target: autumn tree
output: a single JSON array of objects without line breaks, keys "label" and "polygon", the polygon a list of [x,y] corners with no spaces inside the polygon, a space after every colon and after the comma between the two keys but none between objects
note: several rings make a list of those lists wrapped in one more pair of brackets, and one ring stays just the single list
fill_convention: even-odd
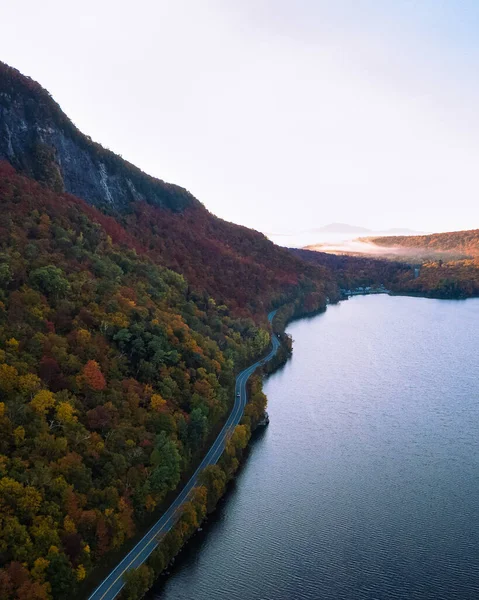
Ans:
[{"label": "autumn tree", "polygon": [[87,386],[96,391],[100,391],[105,389],[106,385],[106,381],[101,371],[98,363],[93,360],[89,360],[85,366],[84,366],[82,374],[83,380]]},{"label": "autumn tree", "polygon": [[132,569],[126,572],[123,577],[125,582],[124,588],[122,592],[122,600],[140,600],[149,589],[153,583],[154,577],[152,569],[146,565],[142,565],[136,569]]}]

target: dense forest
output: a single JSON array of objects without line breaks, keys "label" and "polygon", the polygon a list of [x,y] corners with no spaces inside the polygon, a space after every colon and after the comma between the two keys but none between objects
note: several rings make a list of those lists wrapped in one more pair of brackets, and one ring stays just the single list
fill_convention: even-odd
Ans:
[{"label": "dense forest", "polygon": [[186,190],[149,176],[118,156],[100,146],[78,130],[46,91],[36,82],[0,62],[0,155],[22,173],[46,185],[56,192],[66,191],[98,207],[112,218],[112,227],[120,225],[123,233],[128,232],[128,243],[137,249],[148,253],[152,260],[185,276],[189,286],[214,298],[220,304],[227,304],[234,314],[262,319],[269,308],[301,295],[310,307],[320,307],[326,296],[333,297],[336,289],[334,278],[328,270],[305,264],[268,240],[263,234],[222,220],[214,216]]},{"label": "dense forest", "polygon": [[405,249],[409,252],[407,261],[416,265],[416,276],[412,278],[400,278],[390,287],[397,293],[415,293],[432,297],[447,298],[464,298],[479,295],[479,230],[459,231],[419,236],[405,236],[370,238],[369,241],[384,247],[391,247],[392,255],[397,252],[398,260],[404,260],[400,252]]},{"label": "dense forest", "polygon": [[[274,307],[291,301],[295,311],[314,312],[340,296],[334,275],[326,268],[305,263],[256,232],[218,219],[184,189],[149,176],[81,133],[39,83],[0,63],[0,160],[0,281],[0,544],[0,597],[4,600],[70,597],[107,554],[119,549],[153,514],[201,456],[233,404],[235,372],[265,351],[270,341],[265,314]],[[198,494],[197,512],[211,509],[238,463],[238,458],[265,406],[260,381],[220,464],[208,474]],[[169,549],[159,549],[163,561],[192,528],[181,525],[169,536],[176,541]]]},{"label": "dense forest", "polygon": [[368,241],[379,246],[404,249],[410,249],[419,253],[426,251],[449,253],[456,255],[469,256],[479,256],[479,230],[466,230],[426,235],[412,236],[392,236],[367,238]]},{"label": "dense forest", "polygon": [[235,314],[263,318],[271,306],[276,306],[301,295],[311,308],[321,306],[326,296],[335,297],[337,293],[337,284],[331,271],[318,265],[310,265],[292,255],[285,249],[276,246],[260,233],[219,219],[201,208],[186,209],[181,215],[152,207],[144,203],[138,203],[133,208],[133,214],[119,217],[128,232],[144,244],[154,259],[183,274],[194,289],[204,289],[219,302],[227,304]]},{"label": "dense forest", "polygon": [[445,261],[441,259],[437,260],[426,260],[417,267],[417,277],[413,279],[402,279],[392,289],[397,293],[409,293],[438,298],[462,299],[479,295],[479,258],[474,259],[454,260]]},{"label": "dense forest", "polygon": [[5,568],[0,571],[0,598],[66,598],[89,573],[93,564],[110,550],[118,548],[134,534],[136,526],[174,489],[195,455],[232,405],[235,370],[263,352],[269,343],[269,335],[249,318],[238,319],[207,295],[192,292],[182,275],[153,263],[120,225],[77,198],[56,194],[16,172],[4,162],[0,167],[0,399],[0,559]]},{"label": "dense forest", "polygon": [[[82,134],[39,84],[0,63],[0,256],[0,599],[5,600],[60,600],[73,596],[98,564],[119,549],[159,511],[187,472],[194,468],[233,404],[235,373],[265,352],[269,344],[268,310],[280,306],[277,322],[324,309],[328,301],[338,301],[340,287],[383,284],[392,290],[454,297],[478,293],[475,261],[423,263],[418,274],[410,264],[279,248],[258,232],[218,219],[187,191],[147,175]],[[145,566],[129,575],[124,597],[135,598],[168,563],[208,511],[212,510],[237,467],[254,425],[262,418],[266,402],[259,378],[253,378],[243,421],[236,429],[219,464],[208,468],[177,524]],[[285,336],[280,360],[291,351],[291,340]]]},{"label": "dense forest", "polygon": [[[410,256],[407,261],[400,254],[395,261],[393,250],[390,258],[378,258],[363,256],[338,255],[299,249],[290,249],[292,253],[307,262],[329,268],[341,288],[352,289],[362,286],[384,285],[391,292],[399,294],[417,294],[430,297],[455,299],[479,296],[479,257],[464,259],[451,258],[443,259],[438,256],[432,258],[424,256],[425,252],[420,250],[417,255]],[[459,240],[462,233],[468,234],[471,232],[456,232]],[[404,240],[410,239],[404,236]]]},{"label": "dense forest", "polygon": [[334,275],[337,282],[341,288],[353,289],[364,285],[386,285],[390,290],[404,282],[412,280],[415,272],[411,266],[402,262],[365,256],[351,256],[344,254],[339,255],[303,249],[290,249],[291,253],[306,262],[328,268]]}]

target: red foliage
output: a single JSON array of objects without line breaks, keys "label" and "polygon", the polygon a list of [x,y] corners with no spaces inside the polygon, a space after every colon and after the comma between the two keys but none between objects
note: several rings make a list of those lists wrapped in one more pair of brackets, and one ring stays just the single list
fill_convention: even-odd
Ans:
[{"label": "red foliage", "polygon": [[15,587],[19,587],[29,580],[29,574],[27,569],[20,563],[14,561],[9,564],[7,570],[8,575],[10,579]]},{"label": "red foliage", "polygon": [[[67,217],[74,211],[79,209],[93,221],[99,224],[115,243],[133,249],[139,254],[146,254],[157,263],[168,267],[184,275],[191,286],[188,290],[199,298],[204,291],[220,304],[225,303],[235,314],[244,316],[263,315],[275,299],[296,296],[300,284],[304,283],[324,294],[324,284],[333,282],[333,278],[327,269],[304,263],[285,249],[277,246],[260,233],[219,219],[210,213],[200,203],[194,203],[180,213],[141,202],[132,203],[133,211],[128,216],[118,215],[118,219],[105,215],[82,200],[68,194],[56,194],[28,179],[16,174],[9,164],[2,162],[0,168],[0,195],[9,184],[8,179],[14,177],[14,185],[23,187],[25,199],[22,208],[26,213],[39,206],[39,197],[46,213]],[[79,317],[87,327],[93,325],[95,319],[85,307]],[[121,291],[123,296],[135,300],[135,294],[127,288]],[[6,180],[1,180],[3,173]]]},{"label": "red foliage", "polygon": [[106,386],[106,381],[103,375],[100,370],[98,363],[90,359],[85,366],[82,374],[85,382],[88,386],[94,390],[99,391],[104,390]]}]

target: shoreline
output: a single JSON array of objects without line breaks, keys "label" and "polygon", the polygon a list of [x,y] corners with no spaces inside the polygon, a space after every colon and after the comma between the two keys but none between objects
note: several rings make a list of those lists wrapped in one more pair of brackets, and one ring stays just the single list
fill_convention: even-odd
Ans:
[{"label": "shoreline", "polygon": [[[415,449],[418,440],[431,440],[442,457],[449,462],[448,444],[454,444],[442,411],[436,411],[436,399],[454,415],[456,403],[450,401],[457,364],[450,361],[451,371],[442,360],[449,361],[449,342],[455,339],[455,318],[462,322],[469,349],[475,345],[469,329],[479,308],[477,298],[467,303],[436,302],[425,299],[373,296],[334,306],[315,320],[297,321],[285,330],[295,338],[294,359],[264,385],[270,401],[271,428],[260,434],[231,493],[207,526],[208,535],[199,534],[171,571],[171,578],[162,579],[147,600],[186,598],[273,598],[275,593],[284,600],[295,595],[291,591],[300,578],[311,597],[320,597],[322,588],[327,597],[334,598],[340,584],[353,598],[363,580],[362,562],[350,580],[347,562],[335,581],[334,577],[345,539],[339,531],[344,522],[353,533],[357,526],[356,514],[369,517],[358,549],[368,549],[368,531],[381,531],[383,543],[377,545],[372,566],[390,564],[396,576],[391,579],[401,597],[402,571],[389,536],[396,523],[396,511],[390,510],[389,499],[402,506],[396,485],[403,477],[402,466],[410,468],[407,484],[412,483],[412,497],[429,515],[425,495],[414,496],[416,482],[427,493],[428,478],[422,478],[419,463],[437,473],[437,486],[442,490],[444,470],[436,471],[436,456]],[[472,356],[462,379],[463,415],[476,412],[470,391],[471,366],[478,362]],[[428,376],[431,363],[437,375],[452,383],[447,394]],[[383,505],[384,528],[375,529],[378,521],[368,498]],[[387,597],[381,576],[371,568],[368,583],[376,582],[381,590],[377,597]],[[329,543],[318,542],[317,556],[304,564],[305,549],[322,538]],[[406,373],[410,378],[403,397],[414,412],[410,414],[397,398],[404,393],[399,384]],[[415,562],[408,571],[416,574],[414,564],[419,564],[420,584],[430,584],[420,562]],[[455,485],[451,487],[446,511],[454,512]],[[444,425],[445,442],[437,445],[437,425]],[[390,453],[385,471],[376,469],[384,458],[380,450]],[[396,416],[404,419],[401,428],[407,438],[395,437],[398,427]],[[433,515],[429,524],[440,539],[441,532]],[[438,553],[431,566],[443,557],[440,544],[431,544]],[[408,538],[405,534],[402,554],[409,558]],[[410,427],[427,428],[424,436],[419,437]],[[349,365],[356,379],[341,376]],[[403,441],[408,442],[409,451],[401,456]],[[385,475],[388,471],[395,476],[394,487]],[[421,556],[421,537],[413,549]],[[465,351],[459,348],[455,357],[465,359]],[[375,494],[377,482],[386,494]],[[448,462],[452,472],[457,474],[456,463]],[[403,524],[411,523],[405,510]],[[414,357],[404,352],[414,347]],[[383,411],[385,398],[388,402],[388,412]],[[435,391],[428,397],[428,389],[434,385]],[[319,522],[310,536],[313,521]],[[381,362],[373,362],[374,355],[381,358]],[[457,545],[459,559],[463,546]],[[392,348],[389,340],[399,340]],[[467,538],[467,528],[459,532]],[[389,385],[393,373],[395,385]],[[330,518],[331,510],[339,511]]]},{"label": "shoreline", "polygon": [[[332,299],[327,298],[326,303],[313,310],[308,310],[294,300],[270,312],[268,316],[272,332],[272,339],[280,340],[274,353],[270,350],[267,354],[239,373],[236,380],[248,370],[248,376],[244,382],[248,382],[247,401],[242,408],[242,418],[237,422],[239,426],[243,422],[245,407],[250,403],[251,387],[251,381],[255,378],[260,379],[261,385],[264,379],[282,367],[292,355],[292,339],[286,332],[287,325],[297,320],[312,318],[325,312],[328,306],[337,304],[352,297],[363,295],[380,295],[422,297],[426,299],[435,299],[420,293],[414,294],[397,293],[384,289],[379,289],[359,291],[348,295],[340,294]],[[216,503],[220,501],[228,492],[232,483],[236,478],[237,473],[242,467],[249,451],[251,439],[257,434],[258,429],[263,429],[270,420],[262,419],[267,423],[257,423],[251,429],[249,438],[245,447],[237,458],[237,463],[227,479],[225,486]],[[155,572],[154,579],[137,599],[145,597],[154,582],[158,580],[171,565],[197,531],[201,530],[207,515],[205,514],[194,529],[188,535],[160,571]],[[142,540],[160,519],[156,518],[136,539]],[[192,477],[185,477],[185,482],[179,493],[174,494],[173,498],[178,498],[190,479],[200,470],[199,465]],[[219,464],[226,453],[225,450],[227,441],[225,437],[225,446],[217,458],[215,464]],[[181,514],[171,523],[171,527],[166,535],[174,530],[181,518]],[[95,600],[95,595],[101,584],[88,596],[88,600]],[[184,503],[188,501],[188,494],[175,512],[181,512]],[[235,411],[235,405],[226,419],[224,429],[228,420]],[[436,298],[443,300],[462,300],[467,298]],[[163,540],[156,544],[155,551],[161,548]],[[148,557],[138,567],[148,564]],[[114,597],[120,597],[120,590]],[[267,363],[265,361],[268,356],[270,357]],[[167,509],[162,514],[164,515]]]},{"label": "shoreline", "polygon": [[[257,423],[255,428],[251,430],[251,435],[244,452],[239,461],[234,473],[229,479],[213,511],[206,515],[181,546],[162,571],[156,574],[152,584],[137,600],[147,597],[151,600],[152,596],[148,596],[155,584],[162,580],[162,585],[171,574],[170,569],[174,568],[176,560],[185,550],[191,540],[204,530],[208,520],[209,515],[216,513],[219,507],[231,492],[232,488],[245,465],[253,443],[257,437],[261,435],[269,423],[269,416],[265,424]],[[286,304],[271,312],[268,316],[275,312],[270,322],[272,330],[272,337],[281,335],[281,341],[288,340],[292,345],[292,339],[286,332],[286,327],[292,322],[302,319],[313,318],[326,312],[328,305],[335,305],[347,298],[338,297],[333,300],[327,299],[326,303],[315,310],[309,311],[295,305],[294,301]],[[283,367],[292,355],[292,346],[285,348],[285,344],[280,344],[277,351],[268,363],[264,364],[264,358],[256,362],[260,363],[257,370],[261,369],[260,380],[262,385],[264,380]],[[277,319],[282,317],[280,327],[276,327]],[[254,372],[249,381],[255,376]],[[275,357],[280,360],[274,361]],[[281,312],[286,313],[281,316]]]},{"label": "shoreline", "polygon": [[[235,452],[230,466],[225,457],[231,453],[231,443],[238,427],[244,426],[246,408],[253,404],[254,398],[250,398],[252,386],[257,385],[253,380],[259,380],[259,392],[261,388],[261,380],[255,374],[260,368],[264,374],[264,366],[272,360],[283,346],[279,340],[279,336],[272,323],[278,309],[274,309],[267,315],[272,330],[270,350],[251,365],[238,373],[235,385],[235,401],[221,429],[191,477],[190,476],[163,513],[143,533],[134,547],[122,555],[121,559],[88,595],[88,600],[112,600],[120,595],[131,574],[147,570],[150,574],[141,593],[137,593],[134,597],[138,600],[143,597],[153,583],[150,565],[161,554],[163,560],[165,552],[168,556],[166,563],[158,565],[153,569],[155,581],[165,571],[181,550],[201,526],[207,514],[213,512],[216,504],[226,491],[227,485],[233,478],[242,460],[242,451],[247,447],[252,433],[256,430],[258,423],[249,428],[246,443],[239,449],[237,457]],[[226,469],[224,488],[214,502],[214,507],[199,507],[198,523],[188,531],[181,527],[183,517],[189,505],[194,504],[198,490],[203,488],[201,479],[207,470],[213,467],[221,470],[219,464]],[[177,535],[180,528],[182,540],[172,548],[164,552],[165,543]],[[285,353],[274,367],[278,368],[287,360],[289,353]],[[264,409],[259,420],[264,419]]]},{"label": "shoreline", "polygon": [[[291,337],[286,332],[286,327],[295,320],[313,318],[325,312],[329,304],[335,305],[351,297],[383,294],[391,296],[409,296],[409,294],[398,294],[385,289],[358,292],[354,294],[339,297],[332,300],[328,300],[326,304],[313,311],[308,311],[294,305],[294,302],[284,305],[275,311],[275,315],[271,322],[273,335],[281,335],[282,340],[287,339],[291,341]],[[234,472],[228,480],[222,494],[218,499],[217,504],[222,503],[229,493],[242,470],[248,457],[254,438],[261,434],[267,424],[263,426],[258,424],[251,432],[251,436]],[[282,367],[291,356],[291,350],[285,349],[284,343],[278,347],[279,351],[271,357],[270,365],[276,357],[280,359],[269,368],[263,364],[264,358],[257,361],[258,366],[256,370],[261,369],[261,381]],[[156,574],[153,584],[158,582],[162,578],[168,577],[177,557],[183,552],[191,539],[203,531],[205,525],[208,521],[208,515],[205,516],[197,527],[184,542],[162,571]],[[421,294],[411,294],[411,296],[429,299],[435,299]],[[142,596],[138,596],[138,599],[143,598],[151,590],[151,586]],[[217,511],[217,505],[210,514]],[[283,354],[279,353],[281,349],[286,350]],[[457,300],[446,298],[444,300]],[[436,298],[443,300],[445,298]]]}]

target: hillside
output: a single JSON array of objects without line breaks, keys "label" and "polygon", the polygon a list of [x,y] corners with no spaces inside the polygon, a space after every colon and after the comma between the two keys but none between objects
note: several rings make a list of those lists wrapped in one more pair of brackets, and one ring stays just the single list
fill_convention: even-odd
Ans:
[{"label": "hillside", "polygon": [[366,238],[369,242],[381,247],[405,249],[414,251],[415,250],[421,253],[425,251],[442,252],[458,255],[464,255],[475,256],[479,255],[479,230],[468,230],[464,231],[456,231],[444,233],[439,233],[427,235],[374,237]]},{"label": "hillside", "polygon": [[306,304],[311,308],[320,306],[326,295],[335,296],[334,277],[325,270],[305,264],[268,240],[263,234],[224,221],[209,213],[202,204],[184,189],[151,177],[93,141],[78,130],[46,91],[37,83],[0,62],[0,156],[22,173],[61,193],[65,191],[83,199],[113,217],[128,233],[132,242],[149,254],[151,259],[186,276],[189,284],[199,293],[212,295],[219,304],[225,303],[238,315],[251,315],[262,319],[271,306],[300,295],[306,297]]},{"label": "hillside", "polygon": [[341,288],[353,289],[360,286],[379,285],[384,285],[389,289],[393,289],[400,284],[413,279],[413,269],[408,265],[401,262],[364,256],[353,256],[342,254],[336,254],[304,249],[290,249],[291,253],[306,262],[330,269],[334,274],[337,281]]},{"label": "hillside", "polygon": [[233,400],[234,370],[266,349],[270,336],[247,320],[232,319],[226,306],[217,306],[212,298],[191,294],[183,277],[151,261],[140,249],[135,239],[112,219],[75,197],[57,194],[17,173],[6,163],[0,164],[0,431],[0,562],[7,567],[0,571],[0,598],[28,599],[67,598],[100,558],[112,549],[118,549],[135,531],[137,525],[176,487],[181,476],[225,416]]},{"label": "hillside", "polygon": [[405,257],[397,248],[391,248],[391,253],[386,257],[377,258],[366,256],[339,255],[303,249],[289,249],[292,253],[306,262],[328,268],[333,273],[340,287],[351,289],[360,286],[383,285],[392,292],[398,294],[411,294],[434,298],[455,299],[479,296],[479,257],[468,259],[450,257],[446,260],[447,253],[437,251],[432,255],[432,251],[419,253]]},{"label": "hillside", "polygon": [[392,289],[399,293],[409,293],[438,298],[457,299],[479,296],[479,256],[472,259],[450,260],[427,260],[421,266],[417,268],[418,274],[416,278],[401,281]]},{"label": "hillside", "polygon": [[479,295],[479,230],[467,230],[425,235],[405,237],[401,236],[368,238],[368,242],[380,247],[389,249],[388,258],[401,260],[416,264],[416,277],[400,280],[391,288],[398,293],[411,293],[440,298],[465,298]]},{"label": "hillside", "polygon": [[[267,240],[263,234],[218,219],[184,189],[152,178],[90,140],[78,131],[42,87],[5,65],[0,65],[0,254],[0,566],[0,599],[41,600],[69,598],[110,551],[118,551],[193,467],[222,423],[233,402],[235,372],[265,351],[270,339],[264,327],[268,310],[289,300],[292,312],[315,311],[339,295],[336,279],[328,268],[308,264]],[[245,440],[253,418],[245,417]],[[256,395],[260,406],[264,401],[260,391]]]}]

